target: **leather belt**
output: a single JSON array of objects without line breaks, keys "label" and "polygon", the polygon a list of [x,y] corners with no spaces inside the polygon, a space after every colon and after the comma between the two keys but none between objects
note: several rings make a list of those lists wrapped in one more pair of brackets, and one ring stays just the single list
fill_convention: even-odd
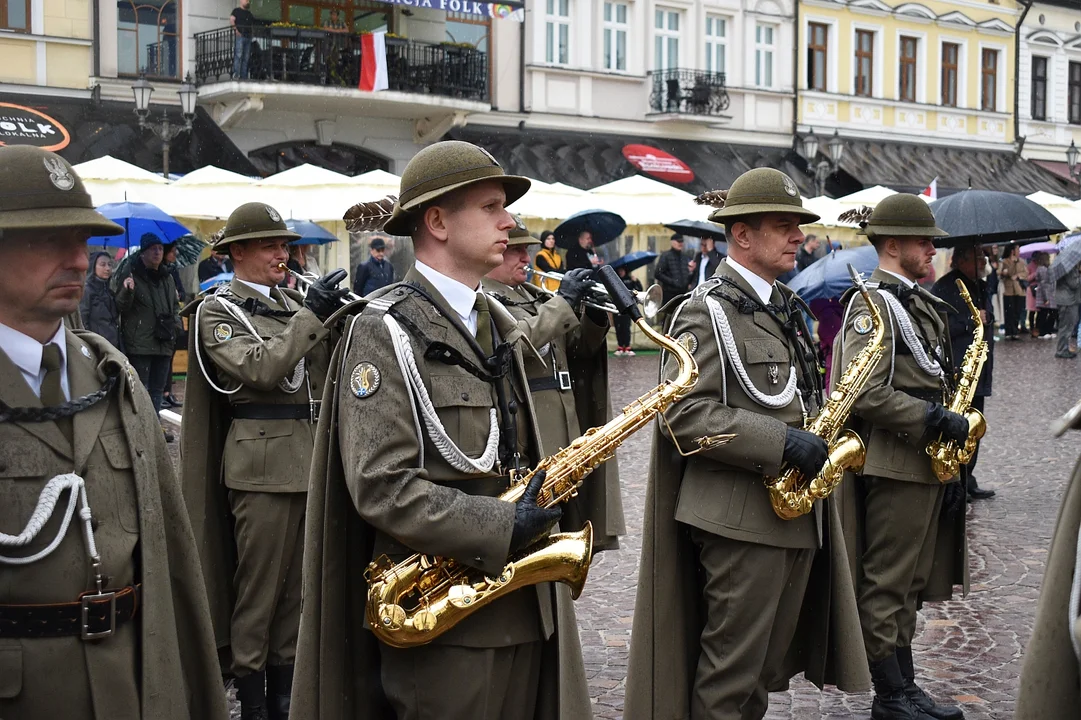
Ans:
[{"label": "leather belt", "polygon": [[141,591],[141,584],[101,593],[85,593],[78,601],[66,603],[15,605],[0,605],[0,638],[48,638],[78,636],[85,640],[103,639],[112,635],[117,627],[131,620],[137,613]]},{"label": "leather belt", "polygon": [[308,420],[314,423],[318,420],[320,402],[316,401],[313,405],[296,403],[282,404],[247,403],[237,403],[230,406],[233,419],[280,420],[294,419],[299,420]]},{"label": "leather belt", "polygon": [[555,376],[549,377],[529,379],[529,390],[534,393],[542,391],[551,390],[567,391],[572,389],[570,373],[566,371],[559,371]]},{"label": "leather belt", "polygon": [[932,388],[896,388],[894,389],[919,399],[930,402],[942,404],[944,401],[944,395],[942,389]]}]

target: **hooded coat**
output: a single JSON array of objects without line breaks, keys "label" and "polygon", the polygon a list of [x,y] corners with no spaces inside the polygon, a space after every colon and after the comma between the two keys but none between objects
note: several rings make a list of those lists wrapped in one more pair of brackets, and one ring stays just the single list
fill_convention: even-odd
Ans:
[{"label": "hooded coat", "polygon": [[[116,289],[116,303],[121,313],[121,330],[126,353],[132,355],[173,356],[176,334],[181,328],[179,317],[179,297],[172,275],[164,262],[157,270],[149,268],[137,256],[132,262],[130,275],[134,280],[134,290],[123,286],[124,278],[114,274],[110,281],[110,286]],[[165,330],[171,324],[173,334],[166,338],[158,329]]]},{"label": "hooded coat", "polygon": [[80,302],[80,314],[84,328],[102,337],[118,349],[124,349],[120,334],[120,315],[115,298],[109,288],[109,281],[99,278],[95,273],[96,262],[101,256],[110,257],[109,252],[97,251],[90,255],[88,272],[86,278],[83,296]]}]

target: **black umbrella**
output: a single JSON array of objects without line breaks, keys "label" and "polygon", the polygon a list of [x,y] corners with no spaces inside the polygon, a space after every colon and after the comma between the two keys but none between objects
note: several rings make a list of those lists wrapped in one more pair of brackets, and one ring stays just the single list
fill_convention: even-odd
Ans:
[{"label": "black umbrella", "polygon": [[726,241],[726,236],[723,227],[713,222],[687,219],[683,219],[675,222],[665,224],[664,226],[678,233],[689,236],[702,238],[709,237],[717,241]]},{"label": "black umbrella", "polygon": [[623,268],[629,273],[652,262],[658,257],[657,253],[649,251],[635,251],[612,261],[610,264],[614,269]]},{"label": "black umbrella", "polygon": [[619,237],[626,227],[626,221],[619,215],[612,212],[596,209],[591,209],[578,212],[570,216],[557,226],[553,232],[558,246],[565,249],[572,249],[578,246],[578,235],[585,230],[591,232],[594,246],[598,246],[609,242]]},{"label": "black umbrella", "polygon": [[1022,196],[1005,192],[982,190],[966,190],[936,201],[930,204],[939,227],[949,233],[949,237],[936,239],[935,245],[941,247],[953,247],[968,243],[991,244],[1003,244],[1015,241],[1041,237],[1066,232],[1067,228],[1046,209]]}]

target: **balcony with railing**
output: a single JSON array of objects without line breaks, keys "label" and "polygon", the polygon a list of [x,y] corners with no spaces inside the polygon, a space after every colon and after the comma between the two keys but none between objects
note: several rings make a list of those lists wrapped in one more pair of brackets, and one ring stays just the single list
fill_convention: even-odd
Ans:
[{"label": "balcony with railing", "polygon": [[649,72],[650,88],[649,106],[651,114],[670,116],[699,116],[720,118],[729,107],[730,99],[726,88],[725,74],[721,73],[680,68],[663,69]]}]

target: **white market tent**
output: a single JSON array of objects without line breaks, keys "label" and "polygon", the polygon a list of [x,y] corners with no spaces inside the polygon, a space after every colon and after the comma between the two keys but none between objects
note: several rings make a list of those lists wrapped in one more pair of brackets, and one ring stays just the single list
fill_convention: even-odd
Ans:
[{"label": "white market tent", "polygon": [[224,219],[239,205],[259,199],[258,192],[255,188],[257,178],[252,178],[213,166],[207,166],[189,173],[171,184],[168,199],[161,204],[162,209],[177,217],[191,218]]},{"label": "white market tent", "polygon": [[550,184],[537,180],[532,180],[530,189],[525,195],[510,206],[510,210],[526,219],[550,219],[561,220],[579,210],[586,209],[582,199],[588,196],[586,192],[561,183]]},{"label": "white market tent", "polygon": [[1081,206],[1067,198],[1059,196],[1043,191],[1038,191],[1025,197],[1046,209],[1068,228],[1072,230],[1081,227]]},{"label": "white market tent", "polygon": [[161,176],[110,156],[104,156],[93,160],[73,166],[96,205],[125,201],[159,203],[163,196],[162,190],[168,188],[170,182]]},{"label": "white market tent", "polygon": [[710,213],[710,208],[694,203],[695,195],[641,175],[634,175],[587,191],[585,199],[587,205],[617,213],[625,219],[628,225],[657,225],[685,218],[704,218]]}]

